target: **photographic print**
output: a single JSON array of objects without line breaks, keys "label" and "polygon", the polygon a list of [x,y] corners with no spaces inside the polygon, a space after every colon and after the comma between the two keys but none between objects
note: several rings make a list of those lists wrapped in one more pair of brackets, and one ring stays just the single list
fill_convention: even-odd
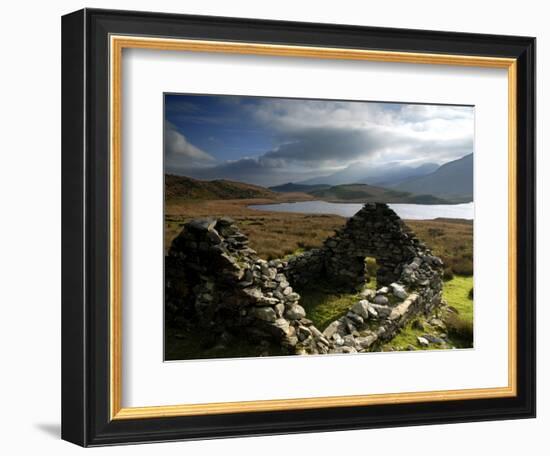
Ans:
[{"label": "photographic print", "polygon": [[165,361],[178,360],[430,350],[468,349],[474,347],[473,224],[474,213],[473,182],[474,106],[217,95],[177,94],[164,94],[164,137]]}]

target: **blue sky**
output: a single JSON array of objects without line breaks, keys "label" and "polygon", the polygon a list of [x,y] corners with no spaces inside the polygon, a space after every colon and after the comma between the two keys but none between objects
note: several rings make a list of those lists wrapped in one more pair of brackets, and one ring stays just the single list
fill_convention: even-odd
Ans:
[{"label": "blue sky", "polygon": [[165,172],[203,179],[227,179],[268,186],[289,182],[295,182],[332,173],[356,165],[376,167],[398,164],[417,166],[428,162],[441,164],[473,152],[473,107],[298,99],[232,96],[167,94],[165,98]]}]

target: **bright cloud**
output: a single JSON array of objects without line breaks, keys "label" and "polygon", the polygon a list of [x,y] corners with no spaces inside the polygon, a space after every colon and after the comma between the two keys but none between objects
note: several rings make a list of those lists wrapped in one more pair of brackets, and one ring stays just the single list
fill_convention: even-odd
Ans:
[{"label": "bright cloud", "polygon": [[[269,185],[323,175],[336,169],[343,169],[357,162],[376,165],[391,163],[408,163],[419,165],[426,163],[442,164],[473,152],[474,128],[474,107],[365,102],[289,99],[257,97],[182,96],[171,101],[175,107],[179,101],[184,109],[172,109],[174,122],[179,131],[171,130],[174,148],[186,151],[178,154],[168,147],[166,153],[176,158],[167,169],[201,178],[224,178]],[[215,147],[211,137],[216,137]],[[192,160],[185,164],[183,158]],[[193,146],[188,139],[198,146]]]},{"label": "bright cloud", "polygon": [[175,126],[166,121],[164,141],[165,153],[167,161],[172,162],[186,164],[189,166],[200,165],[215,162],[215,158],[209,154],[190,143],[183,134],[178,131]]}]

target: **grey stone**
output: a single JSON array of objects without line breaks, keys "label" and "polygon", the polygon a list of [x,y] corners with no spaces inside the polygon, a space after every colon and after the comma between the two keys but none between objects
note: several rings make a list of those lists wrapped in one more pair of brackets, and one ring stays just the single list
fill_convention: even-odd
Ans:
[{"label": "grey stone", "polygon": [[212,230],[216,223],[216,219],[195,219],[185,224],[185,227],[191,230],[200,232],[203,231],[207,231]]},{"label": "grey stone", "polygon": [[375,308],[371,305],[369,305],[368,308],[368,312],[370,317],[374,318],[378,318],[378,313]]},{"label": "grey stone", "polygon": [[277,290],[276,289],[273,293],[273,296],[278,299],[280,300],[284,300],[284,296],[281,291]]},{"label": "grey stone", "polygon": [[262,296],[257,300],[255,304],[258,306],[273,306],[279,303],[280,301],[276,298],[266,296]]},{"label": "grey stone", "polygon": [[375,334],[371,334],[371,335],[363,337],[359,337],[355,338],[356,347],[357,346],[361,347],[362,349],[366,349],[370,347],[378,338],[379,337]]},{"label": "grey stone", "polygon": [[355,326],[359,328],[363,326],[364,325],[364,321],[363,317],[360,316],[355,313],[350,311],[346,314],[346,318],[347,318],[352,321]]},{"label": "grey stone", "polygon": [[274,325],[277,328],[287,335],[291,333],[290,327],[291,328],[289,323],[286,319],[282,318],[280,318],[275,320]]},{"label": "grey stone", "polygon": [[384,305],[388,304],[389,301],[387,297],[383,295],[377,295],[374,299],[373,301],[375,304]]},{"label": "grey stone", "polygon": [[344,345],[344,340],[338,333],[334,333],[336,334],[333,334],[332,338],[336,346],[340,346]]},{"label": "grey stone", "polygon": [[361,292],[361,296],[365,298],[367,300],[372,300],[376,296],[376,292],[374,290],[370,289],[366,289]]},{"label": "grey stone", "polygon": [[290,320],[297,320],[302,318],[306,316],[306,313],[303,307],[298,304],[293,304],[293,305],[286,309],[284,316]]},{"label": "grey stone", "polygon": [[289,282],[285,280],[279,282],[279,289],[282,291],[287,288],[289,287]]},{"label": "grey stone", "polygon": [[399,304],[392,309],[390,314],[388,318],[391,320],[395,320],[403,318],[406,315],[414,301],[408,299],[403,302]]},{"label": "grey stone", "polygon": [[343,327],[343,323],[338,320],[334,321],[330,324],[327,327],[323,332],[323,336],[329,339],[336,333],[341,331]]},{"label": "grey stone", "polygon": [[277,316],[277,318],[281,318],[283,315],[285,308],[284,304],[280,303],[274,306],[274,309]]},{"label": "grey stone", "polygon": [[309,338],[312,334],[311,330],[304,326],[298,326],[297,331],[298,340],[303,341]]},{"label": "grey stone", "polygon": [[300,295],[297,293],[293,292],[287,295],[286,296],[286,300],[290,302],[294,302],[299,300],[300,299]]},{"label": "grey stone", "polygon": [[389,288],[387,287],[382,287],[376,291],[376,295],[385,295],[389,293]]},{"label": "grey stone", "polygon": [[421,336],[417,336],[417,341],[419,345],[425,347],[429,346],[429,341],[425,338]]},{"label": "grey stone", "polygon": [[258,288],[246,288],[242,290],[245,294],[251,298],[256,299],[254,300],[261,298],[263,295],[260,289]]},{"label": "grey stone", "polygon": [[427,340],[430,342],[428,343],[438,344],[442,344],[446,342],[441,338],[434,336],[430,334],[424,334],[422,337]]},{"label": "grey stone", "polygon": [[258,307],[253,310],[253,314],[256,318],[269,322],[274,322],[277,320],[277,316],[273,308],[269,307]]},{"label": "grey stone", "polygon": [[393,295],[400,299],[406,299],[408,295],[403,285],[395,283],[392,283],[390,286],[392,290]]},{"label": "grey stone", "polygon": [[388,306],[376,304],[372,303],[369,307],[375,309],[379,317],[384,318],[385,318],[389,317],[392,311],[392,308]]},{"label": "grey stone", "polygon": [[369,309],[369,304],[367,300],[361,300],[353,305],[351,309],[351,310],[364,319],[368,319],[369,318],[369,314],[368,307]]}]

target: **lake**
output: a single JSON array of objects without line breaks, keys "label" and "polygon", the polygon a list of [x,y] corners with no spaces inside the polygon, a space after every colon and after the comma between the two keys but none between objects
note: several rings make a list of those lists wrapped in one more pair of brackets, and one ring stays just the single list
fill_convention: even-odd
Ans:
[{"label": "lake", "polygon": [[[433,205],[409,204],[388,204],[402,219],[417,220],[425,220],[439,218],[447,218],[466,219],[473,220],[474,214],[474,202],[461,204]],[[302,201],[304,202],[283,203],[247,206],[252,209],[268,211],[316,214],[333,214],[345,217],[351,217],[362,208],[363,204],[357,203],[333,203],[322,201]]]}]

